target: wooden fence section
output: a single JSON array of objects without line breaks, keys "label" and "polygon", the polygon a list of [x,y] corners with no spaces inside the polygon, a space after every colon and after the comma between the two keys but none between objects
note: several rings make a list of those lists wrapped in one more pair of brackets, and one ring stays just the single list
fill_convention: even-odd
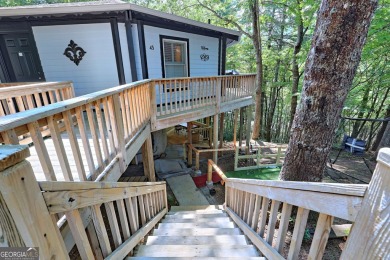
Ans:
[{"label": "wooden fence section", "polygon": [[[145,140],[149,140],[145,145],[145,153],[152,149],[150,137],[150,102],[149,81],[141,81],[136,83],[125,85],[40,107],[34,109],[3,117],[0,121],[0,142],[7,144],[19,144],[18,136],[27,134],[31,136],[33,145],[32,150],[36,157],[32,156],[32,160],[39,160],[40,164],[33,170],[44,173],[44,180],[54,181],[59,180],[71,181],[76,180],[112,180],[116,181],[125,170],[130,161],[142,146]],[[42,127],[48,128],[52,139],[44,140],[41,132]],[[154,174],[150,173],[149,180],[154,181]],[[76,126],[72,123],[76,121]]]},{"label": "wooden fence section", "polygon": [[72,98],[75,96],[72,82],[41,82],[39,83],[2,83],[0,86],[0,116],[3,116],[20,112],[62,101],[68,99]]},{"label": "wooden fence section", "polygon": [[[287,148],[286,146],[257,146],[251,148],[255,150],[255,153],[253,154],[240,155],[240,147],[236,147],[235,155],[234,171],[241,170],[256,169],[266,167],[281,166],[282,164],[281,159],[284,159]],[[275,163],[265,164],[261,164],[261,159],[263,158],[275,159]],[[246,160],[248,165],[248,161],[256,165],[243,166],[239,166],[239,160]],[[269,150],[272,149],[277,149],[276,153],[268,152],[263,151],[265,150]]]},{"label": "wooden fence section", "polygon": [[[16,246],[39,247],[41,259],[69,259],[64,240],[57,223],[57,213],[64,214],[69,225],[79,253],[82,259],[123,259],[161,219],[167,212],[166,182],[142,183],[88,182],[36,182],[30,163],[24,159],[29,155],[27,147],[12,146],[2,150],[0,169],[0,211],[2,215],[2,233],[8,246]],[[92,224],[85,230],[81,211],[88,208],[92,213]],[[104,221],[103,215],[105,215],[108,221]]]},{"label": "wooden fence section", "polygon": [[[369,186],[363,185],[295,182],[270,181],[235,179],[226,178],[221,170],[210,160],[209,165],[209,173],[213,167],[221,176],[226,183],[226,211],[237,225],[267,259],[284,259],[281,254],[284,247],[288,226],[291,218],[296,219],[288,251],[287,259],[297,259],[305,232],[310,210],[319,213],[315,231],[309,252],[308,259],[321,259],[324,253],[333,220],[336,217],[353,222],[352,229],[340,259],[386,259],[389,251],[388,244],[390,233],[390,227],[388,219],[390,212],[388,205],[390,198],[389,192],[390,178],[390,148],[384,148],[379,153],[377,166]],[[278,214],[281,218],[278,229],[275,227]],[[299,207],[297,212],[292,215],[293,206]]]}]

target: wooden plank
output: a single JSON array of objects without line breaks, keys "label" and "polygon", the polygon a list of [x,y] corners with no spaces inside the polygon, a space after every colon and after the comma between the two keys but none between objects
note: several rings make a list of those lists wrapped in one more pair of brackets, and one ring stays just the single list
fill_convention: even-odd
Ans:
[{"label": "wooden plank", "polygon": [[235,213],[229,208],[226,208],[226,211],[232,219],[242,231],[258,249],[267,259],[276,260],[276,259],[280,260],[284,259],[278,252],[261,237],[249,226]]},{"label": "wooden plank", "polygon": [[139,216],[135,215],[135,209],[133,208],[133,204],[131,200],[133,198],[127,198],[126,200],[125,198],[125,203],[128,214],[128,221],[130,224],[131,235],[132,234],[134,234],[138,229],[136,218]]},{"label": "wooden plank", "polygon": [[280,201],[272,200],[270,215],[267,227],[266,242],[271,245],[274,237],[275,226],[277,219],[278,211],[280,203]]},{"label": "wooden plank", "polygon": [[30,156],[30,152],[28,146],[24,145],[1,145],[0,148],[0,171],[2,171],[22,161],[26,158]]},{"label": "wooden plank", "polygon": [[295,222],[295,224],[291,241],[288,255],[287,260],[293,260],[298,259],[298,255],[301,248],[301,246],[306,227],[308,215],[309,215],[310,210],[299,207],[298,210]]},{"label": "wooden plank", "polygon": [[[43,181],[38,183],[43,191],[70,191],[79,190],[102,189],[120,188],[135,187],[148,187],[158,185],[165,185],[166,183],[165,181],[161,182],[145,182],[139,183],[117,182],[59,182],[47,181]],[[0,155],[0,161],[1,159],[1,153]]]},{"label": "wooden plank", "polygon": [[[347,195],[334,194],[330,193],[299,190],[284,188],[278,188],[270,186],[271,185],[266,186],[248,185],[241,182],[241,180],[238,181],[229,179],[227,183],[230,187],[236,188],[240,190],[243,190],[254,193],[258,195],[277,200],[322,213],[326,213],[326,214],[352,221],[354,221],[362,203],[362,197]],[[332,204],[328,203],[332,200]],[[340,192],[342,189],[338,189]],[[350,193],[347,190],[346,193]]]},{"label": "wooden plank", "polygon": [[90,175],[94,174],[95,170],[95,166],[89,142],[88,136],[86,130],[84,116],[82,107],[78,107],[77,109],[76,107],[76,115],[78,127],[82,141],[84,153],[86,158],[89,170]]},{"label": "wooden plank", "polygon": [[262,202],[262,197],[255,195],[255,206],[253,211],[253,215],[251,225],[252,229],[256,231],[259,220],[260,207]]},{"label": "wooden plank", "polygon": [[66,130],[68,135],[69,141],[76,166],[79,178],[80,181],[84,181],[87,180],[86,174],[78,142],[74,127],[71,113],[68,111],[64,112],[63,111],[63,116]]},{"label": "wooden plank", "polygon": [[308,259],[311,260],[318,259],[322,259],[328,240],[329,235],[331,228],[332,223],[333,221],[333,217],[325,214],[320,214],[317,223],[314,235],[310,249]]},{"label": "wooden plank", "polygon": [[117,200],[116,203],[118,211],[119,219],[120,219],[121,231],[125,241],[127,239],[130,237],[130,232],[129,225],[127,221],[127,216],[124,202],[121,198],[121,200]]},{"label": "wooden plank", "polygon": [[49,212],[53,214],[94,205],[109,202],[120,199],[123,199],[135,196],[144,195],[151,192],[164,189],[165,185],[154,185],[156,186],[144,187],[133,187],[121,188],[101,189],[79,190],[68,191],[50,192],[45,192],[43,195],[48,206]]},{"label": "wooden plank", "polygon": [[259,229],[258,233],[262,238],[264,235],[266,220],[267,220],[268,210],[269,198],[265,197],[263,197],[262,200],[262,204],[259,221],[258,227]]},{"label": "wooden plank", "polygon": [[107,215],[107,219],[108,219],[111,232],[115,247],[115,248],[120,247],[118,246],[122,244],[122,239],[120,233],[120,231],[117,219],[115,212],[114,206],[113,202],[108,202],[104,204],[106,211]]},{"label": "wooden plank", "polygon": [[146,223],[147,222],[146,215],[145,207],[144,196],[140,195],[142,196],[138,196],[139,208],[140,216],[141,220],[141,224],[143,227]]},{"label": "wooden plank", "polygon": [[[48,211],[30,164],[26,161],[22,161],[13,166],[1,171],[0,174],[0,192],[3,199],[7,206],[18,231],[24,242],[25,246],[31,247],[35,246],[39,247],[41,257],[49,259],[69,259],[62,239],[59,235],[57,228],[53,223]],[[26,205],[33,205],[34,210],[31,210],[31,207],[26,207]],[[5,218],[2,218],[2,227],[5,223]]]},{"label": "wooden plank", "polygon": [[87,227],[87,235],[91,245],[94,256],[96,260],[103,260],[103,256],[100,247],[96,232],[94,226],[92,222],[90,222]]},{"label": "wooden plank", "polygon": [[65,212],[66,217],[73,236],[75,240],[77,247],[77,248],[82,259],[94,259],[94,257],[91,246],[88,240],[88,239],[80,214],[78,210],[71,210],[73,211],[69,211]]},{"label": "wooden plank", "polygon": [[148,180],[153,182],[156,180],[155,175],[154,163],[153,154],[152,140],[150,135],[149,135],[142,146],[142,154],[144,170],[144,174],[148,179]]},{"label": "wooden plank", "polygon": [[377,165],[367,191],[364,197],[361,209],[352,228],[345,247],[341,256],[341,259],[352,259],[358,256],[362,259],[384,259],[388,258],[390,250],[389,238],[390,230],[390,221],[389,223],[390,209],[389,205],[390,197],[389,193],[390,181],[390,148],[383,148],[378,152]]},{"label": "wooden plank", "polygon": [[73,181],[73,178],[69,163],[69,162],[62,139],[61,134],[58,127],[58,122],[52,117],[54,116],[50,116],[47,118],[52,140],[58,157],[60,165],[65,181]]},{"label": "wooden plank", "polygon": [[54,171],[50,158],[39,127],[38,122],[34,121],[36,122],[29,123],[28,126],[29,131],[32,139],[41,165],[46,178],[46,180],[50,180],[57,181]]},{"label": "wooden plank", "polygon": [[151,220],[147,223],[139,230],[135,233],[119,247],[110,255],[106,258],[107,260],[112,259],[121,259],[125,258],[130,251],[146,236],[163,217],[166,213],[167,211],[168,210],[164,209]]},{"label": "wooden plank", "polygon": [[[93,104],[87,104],[85,107],[86,109],[89,127],[89,131],[91,135],[95,152],[96,157],[97,159],[97,163],[98,169],[102,169],[103,167],[103,159],[100,146],[99,139],[99,138],[95,121],[95,117],[91,106]],[[96,177],[95,175],[93,179],[97,178]]]},{"label": "wooden plank", "polygon": [[107,142],[104,126],[104,118],[103,113],[101,110],[101,104],[100,102],[96,102],[95,105],[96,116],[99,132],[101,142],[103,150],[105,160],[109,161],[110,155]]},{"label": "wooden plank", "polygon": [[277,239],[276,243],[275,248],[279,253],[281,253],[284,246],[289,223],[292,209],[292,205],[287,203],[283,203],[282,214],[281,220],[280,220],[278,232]]},{"label": "wooden plank", "polygon": [[112,252],[107,232],[102,215],[100,208],[100,205],[96,205],[92,206],[92,218],[99,242],[102,251],[103,257],[106,257]]}]

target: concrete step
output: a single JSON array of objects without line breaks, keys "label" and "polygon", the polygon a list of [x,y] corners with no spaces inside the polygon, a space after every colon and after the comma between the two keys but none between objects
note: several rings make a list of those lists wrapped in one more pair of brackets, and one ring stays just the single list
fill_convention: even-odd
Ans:
[{"label": "concrete step", "polygon": [[205,214],[187,213],[183,213],[181,214],[174,214],[166,215],[164,219],[188,219],[207,218],[216,218],[227,217],[229,216],[225,213],[217,213]]},{"label": "concrete step", "polygon": [[136,256],[159,257],[251,257],[258,256],[258,253],[254,246],[250,245],[140,245],[136,253]]},{"label": "concrete step", "polygon": [[147,239],[146,245],[247,245],[246,239],[244,235],[218,235],[216,236],[149,236]]},{"label": "concrete step", "polygon": [[155,236],[206,236],[227,235],[241,235],[242,233],[240,229],[238,228],[201,228],[197,229],[193,228],[186,228],[164,229],[160,229],[156,228],[158,229],[154,229],[153,234]]},{"label": "concrete step", "polygon": [[179,229],[186,228],[233,228],[235,227],[233,222],[208,222],[204,223],[200,222],[201,223],[194,222],[192,223],[161,223],[158,225],[158,229],[170,229],[181,228]]},{"label": "concrete step", "polygon": [[203,210],[222,210],[224,209],[223,205],[196,205],[192,206],[172,206],[170,210],[170,212],[182,211],[186,211]]},{"label": "concrete step", "polygon": [[215,223],[229,223],[231,222],[229,218],[227,217],[223,217],[211,218],[206,218],[201,217],[197,218],[190,219],[174,218],[168,218],[161,220],[161,223]]},{"label": "concrete step", "polygon": [[[132,260],[171,260],[169,259],[178,260],[185,260],[189,259],[204,260],[217,260],[222,258],[218,257],[145,257],[140,257],[134,256],[136,257],[128,257],[125,259]],[[266,258],[262,257],[225,257],[222,259],[226,260],[266,260]]]}]

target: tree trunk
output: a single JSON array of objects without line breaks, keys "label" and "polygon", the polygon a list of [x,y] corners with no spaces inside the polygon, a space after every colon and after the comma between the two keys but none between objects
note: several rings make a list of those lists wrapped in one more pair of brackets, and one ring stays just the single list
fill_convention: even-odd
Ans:
[{"label": "tree trunk", "polygon": [[300,77],[299,67],[297,59],[298,57],[298,53],[300,52],[302,45],[304,34],[304,28],[302,16],[301,11],[301,5],[300,0],[297,0],[297,22],[298,20],[297,29],[297,37],[296,42],[294,48],[292,62],[292,73],[293,79],[291,92],[292,96],[291,99],[290,122],[289,126],[291,127],[296,112],[297,102],[297,95]]},{"label": "tree trunk", "polygon": [[[362,119],[367,109],[367,105],[370,91],[370,87],[366,87],[361,104],[357,118]],[[361,121],[358,120],[354,122],[354,123],[351,135],[351,137],[356,138],[357,138],[361,129],[360,130]]]},{"label": "tree trunk", "polygon": [[323,0],[321,4],[310,50],[306,61],[303,87],[299,106],[292,125],[291,134],[284,164],[280,174],[281,180],[308,181],[321,181],[323,176],[333,139],[335,130],[338,124],[342,108],[360,60],[362,48],[366,39],[368,28],[378,1],[370,0],[365,1],[357,0],[347,0],[343,1],[333,0]]},{"label": "tree trunk", "polygon": [[252,16],[253,22],[252,21],[253,31],[253,36],[252,40],[254,45],[256,56],[256,70],[257,76],[256,80],[255,103],[255,109],[254,124],[252,136],[252,139],[256,139],[259,138],[261,125],[261,105],[262,97],[261,99],[262,89],[263,78],[262,65],[262,57],[261,40],[260,36],[259,11],[259,4],[258,0],[253,0],[251,7]]}]

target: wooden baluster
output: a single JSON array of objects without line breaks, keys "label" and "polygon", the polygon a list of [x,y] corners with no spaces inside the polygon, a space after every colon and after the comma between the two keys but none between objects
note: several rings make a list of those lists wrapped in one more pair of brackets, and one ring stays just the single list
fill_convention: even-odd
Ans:
[{"label": "wooden baluster", "polygon": [[60,165],[65,181],[73,181],[72,171],[71,171],[68,159],[62,139],[58,125],[57,121],[55,120],[53,116],[48,116],[47,120],[51,135],[51,138],[53,142],[59,161]]},{"label": "wooden baluster", "polygon": [[87,236],[90,242],[91,246],[95,259],[100,260],[104,259],[103,258],[102,251],[99,244],[96,231],[92,222],[89,222],[89,223],[86,230]]},{"label": "wooden baluster", "polygon": [[108,104],[108,99],[106,98],[104,98],[102,102],[103,102],[104,117],[105,119],[107,131],[108,136],[110,145],[110,154],[111,154],[110,158],[114,157],[115,155],[116,150],[115,147],[113,132],[111,124],[110,115]]},{"label": "wooden baluster", "polygon": [[248,216],[249,202],[249,198],[250,194],[248,192],[244,192],[244,196],[243,198],[244,200],[242,204],[243,204],[243,213],[242,217],[243,221],[248,222],[246,221]]},{"label": "wooden baluster", "polygon": [[43,105],[45,106],[50,104],[48,97],[49,97],[49,91],[46,91],[42,93]]},{"label": "wooden baluster", "polygon": [[255,203],[254,207],[252,220],[251,225],[252,228],[255,232],[257,229],[257,228],[259,221],[260,209],[262,202],[262,197],[258,195],[256,195],[255,198]]},{"label": "wooden baluster", "polygon": [[11,130],[8,130],[1,132],[2,137],[5,144],[19,144],[19,140],[14,129],[9,129]]},{"label": "wooden baluster", "polygon": [[55,91],[55,94],[57,102],[59,102],[63,100],[63,98],[62,98],[59,90],[57,88]]},{"label": "wooden baluster", "polygon": [[41,107],[42,105],[41,97],[39,93],[35,93],[33,94],[34,96],[35,102],[37,107]]},{"label": "wooden baluster", "polygon": [[34,122],[27,124],[28,128],[29,131],[32,139],[41,165],[45,176],[46,180],[55,181],[57,180],[51,161],[51,160],[42,136],[41,133],[38,122],[34,120]]},{"label": "wooden baluster", "polygon": [[23,100],[21,96],[17,96],[19,97],[15,97],[16,102],[18,107],[19,112],[25,111],[26,110],[25,107]]},{"label": "wooden baluster", "polygon": [[279,226],[276,244],[275,247],[276,250],[280,253],[281,253],[284,246],[288,228],[289,223],[292,209],[292,205],[287,203],[283,203],[282,214],[281,220]]},{"label": "wooden baluster", "polygon": [[165,104],[165,114],[170,114],[169,108],[168,105],[168,91],[170,90],[168,85],[168,81],[166,79],[164,82],[165,92],[164,90],[165,98],[164,102]]},{"label": "wooden baluster", "polygon": [[82,107],[77,107],[76,110],[76,115],[78,127],[83,146],[85,156],[87,160],[87,162],[89,169],[89,174],[92,176],[95,172],[95,166],[92,154],[88,137],[87,133],[86,135],[84,116]]},{"label": "wooden baluster", "polygon": [[26,97],[27,105],[28,109],[32,109],[36,107],[35,103],[34,105],[33,95],[31,94],[32,95],[27,95]]},{"label": "wooden baluster", "polygon": [[4,108],[3,107],[3,103],[2,105],[3,101],[2,103],[3,100],[0,100],[0,116],[5,116],[7,114]]},{"label": "wooden baluster", "polygon": [[10,112],[10,114],[15,114],[16,112],[16,108],[15,106],[12,98],[8,98],[6,99],[7,101],[8,108]]},{"label": "wooden baluster", "polygon": [[280,203],[280,201],[272,200],[270,215],[267,228],[266,240],[268,244],[272,245],[272,243],[274,236],[275,226],[277,219],[278,211]]},{"label": "wooden baluster", "polygon": [[139,87],[136,87],[135,90],[135,99],[136,109],[137,123],[137,129],[139,129],[141,128],[142,120],[141,102],[140,98]]},{"label": "wooden baluster", "polygon": [[133,122],[134,130],[137,131],[138,131],[138,124],[139,126],[138,119],[136,103],[135,90],[133,87],[131,90],[131,97],[130,95],[132,111],[131,116],[133,118]]},{"label": "wooden baluster", "polygon": [[267,218],[267,214],[269,202],[269,199],[265,197],[263,197],[262,200],[262,205],[260,214],[259,225],[259,229],[258,234],[262,237],[264,236],[265,226]]},{"label": "wooden baluster", "polygon": [[[100,146],[98,133],[97,130],[94,113],[91,106],[93,104],[87,104],[86,107],[87,116],[90,130],[90,132],[94,146],[95,154],[97,159],[98,169],[102,169],[104,165],[103,163],[103,159]],[[92,178],[94,179],[97,177],[95,176]]]},{"label": "wooden baluster", "polygon": [[182,104],[182,80],[179,80],[177,84],[178,84],[179,98],[179,111],[183,111]]},{"label": "wooden baluster", "polygon": [[248,213],[246,220],[246,222],[249,226],[252,224],[253,216],[253,212],[254,214],[253,210],[255,206],[255,197],[256,195],[251,193],[249,196],[249,200]]},{"label": "wooden baluster", "polygon": [[132,234],[134,234],[138,229],[137,220],[138,216],[134,213],[136,212],[133,205],[132,200],[132,198],[127,198],[126,200],[125,198],[125,203],[128,214],[128,221],[130,224],[131,235]]},{"label": "wooden baluster", "polygon": [[331,226],[333,222],[333,218],[332,216],[321,213],[319,216],[316,227],[314,235],[310,249],[308,258],[309,260],[322,259],[328,240],[329,234],[331,230]]},{"label": "wooden baluster", "polygon": [[149,199],[147,195],[148,194],[142,195],[143,197],[144,203],[145,203],[144,205],[145,209],[146,219],[148,222],[151,218],[151,214],[150,207]]},{"label": "wooden baluster", "polygon": [[107,217],[111,231],[115,247],[116,248],[120,246],[121,243],[122,245],[122,239],[120,233],[120,231],[117,219],[115,212],[114,206],[113,202],[106,202],[108,203],[104,203],[105,209],[106,209]]},{"label": "wooden baluster", "polygon": [[65,212],[66,218],[77,246],[77,248],[82,259],[94,259],[94,257],[91,246],[88,240],[88,238],[79,212],[77,209],[71,211]]},{"label": "wooden baluster", "polygon": [[131,115],[131,111],[129,98],[130,92],[129,90],[126,90],[124,97],[125,101],[125,107],[127,119],[127,126],[129,133],[128,139],[125,140],[128,141],[134,136],[135,132],[133,128],[133,124]]},{"label": "wooden baluster", "polygon": [[140,211],[141,225],[143,226],[145,225],[147,221],[146,216],[145,206],[144,195],[139,195],[141,196],[138,196],[139,205],[140,207]]},{"label": "wooden baluster", "polygon": [[99,242],[102,251],[103,257],[106,257],[112,252],[107,232],[102,215],[100,208],[100,205],[94,205],[92,208],[92,218]]},{"label": "wooden baluster", "polygon": [[302,242],[305,231],[307,221],[310,210],[299,207],[296,219],[292,237],[291,240],[290,247],[287,259],[289,260],[293,260],[298,259],[298,257]]},{"label": "wooden baluster", "polygon": [[100,136],[102,147],[103,147],[104,157],[108,164],[110,156],[108,145],[104,128],[103,118],[103,114],[101,110],[101,103],[102,102],[98,101],[93,105],[95,105],[96,115],[97,122]]},{"label": "wooden baluster", "polygon": [[53,91],[48,91],[49,96],[50,100],[50,102],[48,103],[52,104],[57,102],[54,95]]},{"label": "wooden baluster", "polygon": [[165,115],[165,109],[162,108],[164,107],[163,104],[164,104],[163,99],[164,90],[164,86],[161,81],[158,81],[159,96],[160,100],[160,112],[157,114],[158,116]]},{"label": "wooden baluster", "polygon": [[130,236],[130,231],[129,226],[127,220],[126,210],[125,207],[124,202],[121,198],[120,200],[117,200],[116,203],[118,211],[122,234],[124,238],[124,240],[127,240]]},{"label": "wooden baluster", "polygon": [[120,105],[122,114],[122,116],[121,120],[123,120],[124,130],[124,138],[127,139],[130,135],[130,134],[129,130],[127,126],[128,124],[127,119],[127,115],[128,111],[126,109],[125,103],[124,92],[123,92],[119,94]]}]

